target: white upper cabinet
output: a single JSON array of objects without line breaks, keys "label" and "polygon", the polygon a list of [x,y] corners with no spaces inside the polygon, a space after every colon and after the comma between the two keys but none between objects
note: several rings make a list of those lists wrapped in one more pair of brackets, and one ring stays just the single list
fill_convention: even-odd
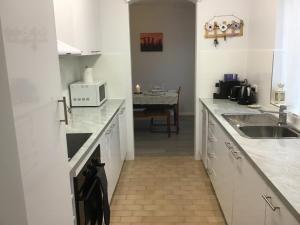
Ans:
[{"label": "white upper cabinet", "polygon": [[100,36],[100,0],[53,0],[54,4],[54,8],[56,27],[57,39],[71,46],[81,50],[81,55],[91,55],[100,54],[100,43],[101,45]]},{"label": "white upper cabinet", "polygon": [[53,0],[54,6],[55,19],[56,29],[56,33],[57,39],[71,46],[75,46],[73,28],[73,8],[72,10],[73,5],[72,0]]},{"label": "white upper cabinet", "polygon": [[100,27],[100,0],[73,0],[73,18],[74,38],[76,47],[82,50],[82,55],[87,55],[100,54],[100,31],[99,33]]}]

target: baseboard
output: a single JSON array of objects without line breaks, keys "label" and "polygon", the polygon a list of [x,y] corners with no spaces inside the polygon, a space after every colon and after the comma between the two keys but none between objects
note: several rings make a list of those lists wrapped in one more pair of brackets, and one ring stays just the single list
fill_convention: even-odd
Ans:
[{"label": "baseboard", "polygon": [[180,116],[194,116],[194,112],[180,112]]}]

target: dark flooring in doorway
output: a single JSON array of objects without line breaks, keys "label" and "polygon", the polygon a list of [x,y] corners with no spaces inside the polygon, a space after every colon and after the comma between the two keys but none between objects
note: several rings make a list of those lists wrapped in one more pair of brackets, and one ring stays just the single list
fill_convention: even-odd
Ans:
[{"label": "dark flooring in doorway", "polygon": [[[180,131],[177,136],[176,133],[172,133],[169,139],[166,132],[162,133],[151,132],[149,128],[150,124],[150,120],[135,120],[134,124],[135,130],[135,155],[138,156],[150,155],[154,156],[159,155],[159,156],[166,155],[174,156],[179,155],[186,155],[190,156],[194,155],[194,116],[180,116]],[[165,130],[165,127],[160,127],[159,130]]]}]

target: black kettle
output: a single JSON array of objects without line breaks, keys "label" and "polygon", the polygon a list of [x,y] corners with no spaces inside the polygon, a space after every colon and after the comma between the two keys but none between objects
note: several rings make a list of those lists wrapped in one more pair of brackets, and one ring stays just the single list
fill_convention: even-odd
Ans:
[{"label": "black kettle", "polygon": [[247,84],[247,81],[245,81],[243,85],[242,85],[240,89],[240,93],[238,99],[238,104],[244,105],[248,105],[256,103],[256,98],[255,89],[250,86],[252,85]]}]

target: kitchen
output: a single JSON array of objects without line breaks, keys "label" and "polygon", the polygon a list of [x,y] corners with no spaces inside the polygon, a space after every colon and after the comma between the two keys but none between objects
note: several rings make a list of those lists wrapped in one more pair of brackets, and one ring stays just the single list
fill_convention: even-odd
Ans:
[{"label": "kitchen", "polygon": [[[298,2],[294,0],[282,1],[265,1],[228,0],[225,7],[223,0],[193,1],[196,9],[195,134],[194,160],[177,157],[175,161],[170,159],[163,161],[147,160],[141,164],[135,157],[134,146],[131,62],[129,6],[138,1],[109,0],[45,1],[29,0],[25,2],[3,0],[0,4],[0,34],[1,108],[0,219],[0,225],[71,224],[98,224],[95,220],[104,217],[104,224],[274,224],[299,224],[300,196],[298,137],[299,120],[297,84],[299,86],[297,74],[299,23],[297,19]],[[213,99],[213,93],[219,90],[214,86],[226,74],[237,74],[242,82],[245,78],[253,86],[257,101],[254,107],[279,112],[279,102],[273,98],[273,92],[284,93],[286,108],[281,108],[280,119],[287,117],[288,131],[275,138],[266,132],[247,133],[247,126],[261,126],[260,119],[270,127],[277,127],[277,117],[257,117],[250,119],[251,115],[270,115],[229,100]],[[103,81],[98,86],[96,107],[72,107],[69,88],[70,83],[80,80],[85,73],[87,81],[91,72],[94,80]],[[172,198],[176,195],[178,199],[146,199],[154,196],[144,190],[130,190],[130,185],[120,190],[117,182],[128,185],[131,179],[136,180],[140,177],[143,171],[144,188],[150,181],[147,177],[163,179],[178,179],[182,182],[161,183],[163,196]],[[242,36],[205,37],[205,32],[211,32],[211,26],[204,27],[206,23],[233,21],[232,15],[245,27]],[[157,204],[163,200],[172,211],[158,207],[146,213],[146,204],[141,207],[130,203],[138,200],[148,200]],[[96,191],[81,200],[77,198],[83,176],[92,179],[87,184]],[[202,180],[203,176],[206,196],[195,196],[198,190],[184,189],[181,183],[189,187],[193,180]],[[214,205],[213,215],[202,214],[210,211],[203,208],[202,199],[212,201]],[[125,212],[118,204],[123,199],[131,208],[127,214],[115,214],[118,208]],[[68,149],[73,143],[77,149],[73,157],[68,158]],[[85,211],[87,205],[96,203],[96,210]],[[183,192],[175,192],[169,185],[174,183]],[[82,101],[90,101],[90,96],[76,97]],[[281,49],[294,50],[291,54],[282,54]],[[284,82],[284,89],[277,88],[278,82]],[[111,201],[111,218],[107,207]],[[104,200],[100,204],[95,195]],[[188,207],[202,204],[202,208]],[[155,183],[158,194],[160,183]],[[171,205],[181,201],[177,208]],[[250,116],[241,118],[240,113]],[[74,137],[79,133],[87,136]],[[79,149],[74,140],[79,141]]]}]

